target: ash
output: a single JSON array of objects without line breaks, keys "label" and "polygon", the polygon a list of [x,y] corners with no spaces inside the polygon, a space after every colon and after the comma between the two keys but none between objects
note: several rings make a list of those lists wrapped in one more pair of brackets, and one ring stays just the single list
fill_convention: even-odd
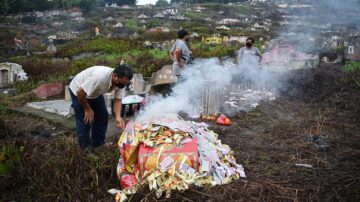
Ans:
[{"label": "ash", "polygon": [[245,84],[233,84],[226,87],[224,90],[223,98],[224,96],[224,102],[223,111],[230,113],[241,111],[248,111],[252,109],[257,107],[261,101],[271,101],[275,100],[277,96],[277,92],[275,89],[267,88],[263,86],[259,86],[252,84],[247,83]]}]

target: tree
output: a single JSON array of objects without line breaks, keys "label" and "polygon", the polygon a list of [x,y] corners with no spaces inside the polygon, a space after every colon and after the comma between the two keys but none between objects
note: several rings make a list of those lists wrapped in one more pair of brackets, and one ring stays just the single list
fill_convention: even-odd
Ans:
[{"label": "tree", "polygon": [[79,5],[80,8],[85,12],[89,12],[94,9],[97,5],[97,2],[93,0],[82,0]]},{"label": "tree", "polygon": [[158,0],[155,5],[158,6],[168,6],[169,4],[167,0]]},{"label": "tree", "polygon": [[118,5],[136,5],[136,0],[105,0],[106,3],[111,4],[116,3]]},{"label": "tree", "polygon": [[0,0],[0,14],[6,14],[9,10],[9,5],[8,0]]},{"label": "tree", "polygon": [[11,0],[13,1],[8,1],[9,7],[9,13],[15,13],[27,11],[30,11],[27,0]]},{"label": "tree", "polygon": [[41,11],[45,10],[52,9],[54,4],[52,4],[54,3],[47,0],[34,0],[30,1],[28,0],[27,4],[29,5],[29,10]]}]

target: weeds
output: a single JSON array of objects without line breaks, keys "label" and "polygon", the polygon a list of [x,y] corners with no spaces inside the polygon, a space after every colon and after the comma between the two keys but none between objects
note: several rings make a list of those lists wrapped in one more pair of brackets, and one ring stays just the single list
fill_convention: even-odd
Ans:
[{"label": "weeds", "polygon": [[356,61],[351,61],[346,63],[343,69],[343,71],[349,74],[357,86],[358,87],[360,87],[360,62]]},{"label": "weeds", "polygon": [[0,152],[0,176],[10,176],[14,171],[17,165],[18,166],[20,163],[20,149],[18,148],[13,144],[8,144],[10,145],[4,145],[2,149],[2,152]]},{"label": "weeds", "polygon": [[4,104],[0,104],[0,113],[6,111],[6,110],[8,107],[8,106]]}]

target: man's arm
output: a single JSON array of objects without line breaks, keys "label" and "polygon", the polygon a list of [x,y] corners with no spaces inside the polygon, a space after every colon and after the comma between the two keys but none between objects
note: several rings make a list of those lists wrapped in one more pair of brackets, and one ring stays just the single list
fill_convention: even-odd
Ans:
[{"label": "man's arm", "polygon": [[172,50],[170,50],[169,53],[172,60],[174,60],[174,51]]},{"label": "man's arm", "polygon": [[181,68],[183,65],[181,62],[182,53],[181,49],[177,48],[176,48],[174,52],[175,58],[178,63]]},{"label": "man's arm", "polygon": [[257,50],[257,55],[259,58],[259,63],[260,63],[262,59],[262,55],[258,49]]},{"label": "man's arm", "polygon": [[122,99],[115,98],[114,100],[113,109],[115,116],[116,123],[118,128],[122,128],[122,130],[125,126],[124,120],[121,117],[122,103]]},{"label": "man's arm", "polygon": [[91,124],[93,122],[94,118],[94,113],[86,99],[87,95],[85,91],[81,88],[80,87],[76,93],[77,94],[77,98],[80,104],[83,108],[85,113],[85,115],[84,119],[85,123]]}]

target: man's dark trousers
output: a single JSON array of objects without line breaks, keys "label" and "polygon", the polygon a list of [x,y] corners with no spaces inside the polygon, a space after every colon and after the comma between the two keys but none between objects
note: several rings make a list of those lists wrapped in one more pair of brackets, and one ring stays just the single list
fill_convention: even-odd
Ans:
[{"label": "man's dark trousers", "polygon": [[[109,115],[106,107],[104,97],[100,96],[94,99],[86,99],[94,113],[94,120],[92,124],[86,124],[84,120],[85,115],[83,107],[80,104],[76,96],[70,89],[70,93],[72,101],[72,107],[74,108],[76,123],[76,130],[78,142],[81,148],[84,149],[88,147],[95,147],[103,145],[105,141],[107,127],[108,123],[108,119]],[[89,135],[91,130],[91,136]]]}]

